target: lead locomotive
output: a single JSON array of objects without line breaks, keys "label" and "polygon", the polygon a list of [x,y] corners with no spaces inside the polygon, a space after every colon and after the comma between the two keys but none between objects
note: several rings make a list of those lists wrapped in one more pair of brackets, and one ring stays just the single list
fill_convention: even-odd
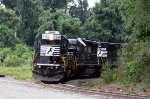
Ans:
[{"label": "lead locomotive", "polygon": [[68,37],[64,35],[62,35],[57,31],[46,31],[46,32],[36,38],[35,45],[35,52],[33,62],[33,76],[36,80],[45,81],[59,81],[62,79],[68,78],[73,76],[77,77],[78,76],[99,76],[100,74],[100,70],[102,66],[102,60],[105,60],[108,56],[107,49],[108,48],[103,45],[108,45],[108,43],[99,43],[95,41],[85,39],[85,38]]}]

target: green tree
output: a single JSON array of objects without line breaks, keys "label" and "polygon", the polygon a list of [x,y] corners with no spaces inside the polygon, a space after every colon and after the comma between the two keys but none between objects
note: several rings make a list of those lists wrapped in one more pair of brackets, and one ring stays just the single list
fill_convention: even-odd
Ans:
[{"label": "green tree", "polygon": [[9,47],[11,47],[15,46],[15,32],[11,29],[4,25],[0,25],[0,48]]},{"label": "green tree", "polygon": [[42,0],[43,6],[44,4],[44,9],[47,10],[51,12],[55,12],[55,11],[60,9],[64,9],[65,11],[66,12],[68,8],[68,4],[71,2],[74,2],[74,0]]},{"label": "green tree", "polygon": [[150,5],[149,7],[150,1],[148,0],[137,0],[139,1],[131,0],[121,0],[122,7],[121,5],[123,19],[127,28],[131,28],[133,32],[132,35],[134,36],[131,36],[135,38],[133,39],[139,40],[143,40],[148,37],[150,37]]},{"label": "green tree", "polygon": [[15,44],[15,33],[18,25],[17,25],[19,20],[16,15],[15,12],[9,9],[4,8],[0,7],[0,46],[1,48],[6,47],[13,47]]},{"label": "green tree", "polygon": [[8,28],[15,29],[18,27],[17,23],[19,22],[19,18],[16,16],[15,11],[14,11],[10,9],[4,8],[0,6],[0,25],[4,25],[8,27]]},{"label": "green tree", "polygon": [[122,0],[120,1],[121,5],[120,9],[121,11],[123,20],[126,27],[132,30],[132,36],[131,34],[132,39],[126,45],[122,45],[122,47],[119,59],[119,67],[117,70],[117,76],[116,80],[122,81],[126,83],[133,83],[142,82],[144,85],[145,86],[149,87],[150,85],[150,80],[148,79],[150,75],[150,50],[150,43],[149,45],[150,39],[150,5],[149,7],[150,1],[148,0]]},{"label": "green tree", "polygon": [[101,2],[96,4],[96,5],[93,9],[93,15],[88,19],[84,25],[85,29],[87,33],[92,32],[91,36],[92,34],[94,37],[94,35],[98,37],[99,36],[100,41],[102,41],[117,42],[124,41],[124,39],[126,39],[127,34],[125,30],[124,31],[123,27],[122,23],[123,25],[122,16],[121,18],[119,7],[120,5],[117,0],[116,1],[112,0],[101,0]]},{"label": "green tree", "polygon": [[84,23],[87,18],[89,17],[90,13],[90,11],[88,7],[88,1],[86,0],[77,0],[78,2],[78,7],[75,3],[75,5],[70,7],[69,12],[70,15],[75,18],[79,18],[82,23]]},{"label": "green tree", "polygon": [[95,19],[93,15],[87,19],[82,27],[82,31],[83,31],[81,35],[83,37],[91,39],[99,40],[100,33],[99,32],[98,30],[97,32],[97,28],[99,25],[97,24],[99,24],[97,20]]},{"label": "green tree", "polygon": [[42,15],[43,10],[44,11],[42,6],[42,2],[41,4],[40,0],[23,0],[21,1],[20,1],[19,5],[21,22],[20,27],[17,33],[18,33],[19,37],[24,40],[27,45],[33,45],[34,40],[35,36],[38,33],[36,32],[40,25],[39,22],[39,16]]},{"label": "green tree", "polygon": [[17,1],[18,0],[2,0],[2,2],[6,7],[7,8],[14,9],[16,5]]},{"label": "green tree", "polygon": [[19,7],[18,7],[20,0],[2,0],[2,5],[3,3],[6,7],[7,8],[12,10],[15,11],[18,16],[19,16]]},{"label": "green tree", "polygon": [[56,30],[64,34],[75,35],[76,35],[76,36],[80,34],[80,21],[77,19],[73,18],[67,14],[66,14],[64,10],[57,10],[57,11],[53,13],[45,12],[45,14],[43,14],[40,18],[40,25],[41,25],[39,29],[38,28],[38,33],[41,33],[45,31],[46,30]]}]

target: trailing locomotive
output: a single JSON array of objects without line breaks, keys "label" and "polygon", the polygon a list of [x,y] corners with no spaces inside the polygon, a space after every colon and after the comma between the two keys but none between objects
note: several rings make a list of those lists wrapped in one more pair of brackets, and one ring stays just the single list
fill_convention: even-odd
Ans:
[{"label": "trailing locomotive", "polygon": [[84,38],[68,37],[64,35],[62,35],[57,31],[46,31],[46,32],[36,38],[35,45],[35,52],[33,62],[33,76],[36,80],[45,81],[58,81],[62,79],[68,78],[74,76],[100,76],[100,70],[102,66],[102,60],[105,60],[108,56],[107,57],[108,54],[106,46],[102,46],[105,45],[109,44],[107,42],[106,44],[95,42],[97,41],[89,40],[88,40]]}]

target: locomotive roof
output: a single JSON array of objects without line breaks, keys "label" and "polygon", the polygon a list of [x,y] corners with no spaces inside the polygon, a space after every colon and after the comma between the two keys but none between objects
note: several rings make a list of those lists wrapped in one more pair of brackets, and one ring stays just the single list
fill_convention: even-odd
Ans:
[{"label": "locomotive roof", "polygon": [[98,42],[94,40],[91,40],[83,38],[83,41],[88,42],[86,43],[98,44]]},{"label": "locomotive roof", "polygon": [[117,45],[121,45],[123,43],[117,43],[105,42],[99,42],[99,44],[104,44]]},{"label": "locomotive roof", "polygon": [[59,31],[45,31],[45,34],[60,34]]}]

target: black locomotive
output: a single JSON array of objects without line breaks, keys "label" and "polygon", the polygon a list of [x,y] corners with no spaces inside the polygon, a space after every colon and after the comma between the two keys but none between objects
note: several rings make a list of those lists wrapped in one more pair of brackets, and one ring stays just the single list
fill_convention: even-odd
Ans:
[{"label": "black locomotive", "polygon": [[[108,59],[108,55],[112,53],[116,52],[114,45],[116,46],[116,44],[106,43],[108,42],[102,42],[100,43],[96,41],[83,38],[72,37],[68,37],[64,35],[62,35],[57,31],[46,31],[46,32],[36,38],[35,45],[35,52],[33,62],[33,76],[36,80],[45,81],[58,81],[62,79],[69,78],[73,76],[75,77],[80,76],[89,76],[96,77],[100,76],[100,71],[103,63]],[[108,49],[112,50],[108,52]],[[110,57],[111,61],[113,58],[111,59]]]}]

